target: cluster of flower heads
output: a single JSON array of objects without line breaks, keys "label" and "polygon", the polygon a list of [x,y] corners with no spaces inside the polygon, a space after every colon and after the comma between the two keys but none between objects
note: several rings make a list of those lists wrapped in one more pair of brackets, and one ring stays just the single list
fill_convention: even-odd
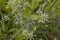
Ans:
[{"label": "cluster of flower heads", "polygon": [[4,21],[8,21],[9,19],[8,15],[4,15],[3,19]]},{"label": "cluster of flower heads", "polygon": [[[28,1],[24,0],[10,0],[6,3],[11,7],[12,11],[12,13],[17,14],[18,17],[18,15],[22,16],[22,19],[24,17],[23,12],[24,8],[25,10],[26,8],[29,4]],[[38,16],[40,20],[40,22],[44,22],[43,23],[48,20],[48,15],[43,9],[44,13],[40,10],[37,10],[37,15],[38,13],[37,17]],[[31,17],[32,16],[28,17],[31,18]],[[31,15],[33,16],[32,13]],[[16,15],[15,14],[15,16],[16,16]],[[18,18],[17,17],[17,19],[18,19]],[[28,19],[28,18],[27,17],[27,19]]]},{"label": "cluster of flower heads", "polygon": [[[45,11],[44,12],[40,10],[37,10],[37,13],[36,14],[31,14],[30,17],[27,17],[27,19],[26,19],[26,24],[23,23],[25,22],[24,17],[26,16],[22,15],[23,14],[23,10],[25,10],[28,7],[28,1],[25,0],[8,0],[7,4],[10,6],[11,9],[11,13],[16,15],[13,15],[13,17],[12,18],[14,18],[14,21],[13,22],[14,22],[14,24],[18,25],[17,24],[20,24],[21,25],[21,24],[24,24],[24,26],[22,27],[24,30],[22,32],[23,35],[26,35],[27,39],[30,39],[31,40],[33,39],[34,40],[34,38],[33,37],[36,36],[33,34],[36,29],[36,26],[35,29],[33,28],[33,30],[29,30],[31,28],[32,25],[36,23],[35,21],[37,21],[37,23],[40,23],[41,22],[41,23],[45,23],[46,21],[48,21],[48,18],[49,18],[48,15]],[[4,16],[4,19],[7,18],[7,21],[9,18],[7,16]],[[26,25],[28,25],[26,26]],[[28,31],[29,30],[29,31]],[[34,31],[33,31],[34,30]],[[29,32],[30,31],[30,32]]]}]

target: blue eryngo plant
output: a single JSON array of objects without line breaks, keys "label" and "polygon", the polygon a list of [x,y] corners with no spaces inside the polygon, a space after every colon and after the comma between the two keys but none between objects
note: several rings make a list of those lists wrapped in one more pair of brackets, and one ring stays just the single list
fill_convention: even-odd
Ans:
[{"label": "blue eryngo plant", "polygon": [[[50,31],[58,29],[59,27],[56,26],[58,25],[59,26],[60,21],[59,23],[60,18],[59,20],[59,15],[56,13],[52,12],[52,10],[55,11],[55,10],[56,9],[52,8],[56,2],[58,0],[52,0],[54,1],[50,0],[2,0],[4,1],[1,0],[1,4],[0,2],[1,5],[0,10],[1,8],[0,12],[1,10],[0,14],[1,18],[0,16],[0,23],[1,29],[0,27],[0,32],[1,38],[0,36],[1,40],[48,40],[48,37],[46,36],[49,31],[50,33]],[[57,19],[55,18],[58,17]],[[54,24],[57,23],[56,25]]]}]

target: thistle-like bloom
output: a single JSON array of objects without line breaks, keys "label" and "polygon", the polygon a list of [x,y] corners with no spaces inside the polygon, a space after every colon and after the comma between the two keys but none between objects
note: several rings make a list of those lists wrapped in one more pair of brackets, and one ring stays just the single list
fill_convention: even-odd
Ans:
[{"label": "thistle-like bloom", "polygon": [[14,20],[13,22],[17,25],[18,23],[19,25],[19,19],[17,14],[16,14],[13,16]]},{"label": "thistle-like bloom", "polygon": [[23,22],[22,18],[23,20],[22,14],[15,14],[13,17],[14,22],[13,20],[13,22],[17,25],[18,24],[22,24]]},{"label": "thistle-like bloom", "polygon": [[42,14],[40,17],[40,22],[45,23],[45,21],[48,21],[48,15],[46,14]]},{"label": "thistle-like bloom", "polygon": [[28,40],[34,40],[35,35],[34,34],[33,35],[34,31],[30,31],[29,33],[29,30],[24,30],[22,34],[23,35],[27,36],[26,37],[26,40],[30,39]]},{"label": "thistle-like bloom", "polygon": [[37,13],[39,17],[38,23],[39,22],[46,23],[44,22],[48,21],[49,16],[46,12],[42,10],[43,11],[40,10],[39,12],[39,9]]},{"label": "thistle-like bloom", "polygon": [[32,31],[26,35],[27,37],[27,39],[32,40],[34,40],[35,35],[33,33],[35,32]]},{"label": "thistle-like bloom", "polygon": [[5,21],[9,20],[9,19],[8,15],[4,15],[3,20]]}]

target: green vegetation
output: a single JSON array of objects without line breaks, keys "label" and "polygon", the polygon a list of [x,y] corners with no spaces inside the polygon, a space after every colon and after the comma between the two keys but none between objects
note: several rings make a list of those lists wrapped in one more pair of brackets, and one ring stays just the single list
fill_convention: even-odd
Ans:
[{"label": "green vegetation", "polygon": [[[50,32],[54,31],[60,28],[60,0],[0,0],[0,40],[50,40],[50,39],[47,34]],[[55,38],[51,39],[52,40]]]}]

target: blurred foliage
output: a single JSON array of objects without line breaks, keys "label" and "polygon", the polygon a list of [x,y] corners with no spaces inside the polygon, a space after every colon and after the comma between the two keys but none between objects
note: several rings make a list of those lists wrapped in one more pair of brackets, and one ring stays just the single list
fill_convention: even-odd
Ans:
[{"label": "blurred foliage", "polygon": [[51,32],[52,31],[56,30],[60,28],[60,0],[0,0],[0,40],[49,40],[47,33]]}]

